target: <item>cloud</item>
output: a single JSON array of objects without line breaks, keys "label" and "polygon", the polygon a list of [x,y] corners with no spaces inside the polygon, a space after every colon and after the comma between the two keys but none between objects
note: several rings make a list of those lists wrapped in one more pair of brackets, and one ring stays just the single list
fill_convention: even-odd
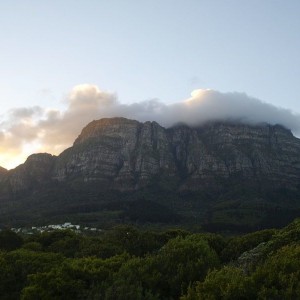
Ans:
[{"label": "cloud", "polygon": [[92,109],[96,109],[97,111],[103,107],[107,107],[111,106],[117,102],[116,97],[114,94],[104,92],[100,91],[98,87],[94,85],[83,84],[81,85],[75,86],[69,95],[67,99],[67,103],[69,103],[69,112],[73,111],[77,112],[78,111],[89,111]]},{"label": "cloud", "polygon": [[120,103],[114,93],[102,91],[95,85],[82,84],[74,87],[64,101],[66,109],[62,111],[54,109],[46,109],[39,106],[13,109],[0,121],[0,165],[11,168],[24,161],[29,154],[37,152],[48,152],[52,154],[58,154],[71,145],[84,126],[93,120],[105,117],[113,117],[120,116],[141,121],[156,121],[163,126],[169,127],[177,123],[184,123],[194,126],[213,120],[236,120],[252,124],[264,122],[272,124],[281,124],[292,130],[294,134],[300,135],[300,115],[283,108],[277,107],[242,93],[223,93],[216,91],[199,89],[192,92],[191,97],[180,102],[171,104],[164,104],[161,100],[155,99],[129,104]]}]

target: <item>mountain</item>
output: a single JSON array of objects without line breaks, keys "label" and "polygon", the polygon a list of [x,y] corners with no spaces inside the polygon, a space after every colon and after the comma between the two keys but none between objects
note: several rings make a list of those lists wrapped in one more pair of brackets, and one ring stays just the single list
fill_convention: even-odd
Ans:
[{"label": "mountain", "polygon": [[[299,213],[300,205],[299,197],[300,161],[300,140],[293,136],[291,131],[279,125],[260,124],[254,125],[232,122],[212,122],[199,126],[191,127],[181,124],[167,129],[154,122],[140,122],[123,118],[112,118],[93,121],[84,128],[72,146],[56,157],[49,154],[32,154],[23,165],[7,172],[0,170],[0,200],[2,204],[2,218],[11,222],[25,222],[27,219],[77,217],[79,221],[106,222],[165,222],[191,222],[218,229],[233,227],[252,229],[259,227],[278,226],[284,224]],[[32,216],[32,210],[36,215]]]},{"label": "mountain", "polygon": [[0,178],[4,176],[5,176],[6,172],[7,174],[7,169],[6,169],[2,167],[0,167]]}]

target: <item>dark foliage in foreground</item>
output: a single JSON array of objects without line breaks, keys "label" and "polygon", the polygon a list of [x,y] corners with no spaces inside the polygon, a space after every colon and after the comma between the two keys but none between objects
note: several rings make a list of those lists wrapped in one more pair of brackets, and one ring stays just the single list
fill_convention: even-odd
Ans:
[{"label": "dark foliage in foreground", "polygon": [[160,232],[149,230],[142,230],[129,226],[119,226],[107,231],[92,236],[80,235],[70,231],[60,231],[38,234],[28,237],[22,237],[10,231],[0,231],[0,291],[1,299],[103,299],[126,300],[143,299],[147,300],[162,299],[180,299],[184,300],[205,299],[300,299],[300,220],[296,220],[282,230],[266,230],[235,237],[227,238],[211,233],[193,233],[177,229]]}]

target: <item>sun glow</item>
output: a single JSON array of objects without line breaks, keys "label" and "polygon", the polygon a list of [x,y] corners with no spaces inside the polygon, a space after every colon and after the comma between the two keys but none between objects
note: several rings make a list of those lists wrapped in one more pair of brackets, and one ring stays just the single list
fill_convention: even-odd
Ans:
[{"label": "sun glow", "polygon": [[33,143],[27,143],[25,144],[20,148],[14,152],[6,153],[5,149],[1,149],[0,160],[0,166],[5,168],[8,169],[12,169],[25,162],[28,156],[29,156],[34,153],[36,153],[43,152],[42,147],[42,145],[36,142],[31,142]]},{"label": "sun glow", "polygon": [[211,89],[197,89],[191,92],[192,99],[193,98],[199,98],[204,96],[207,92],[211,91]]},{"label": "sun glow", "polygon": [[191,97],[184,101],[185,104],[190,105],[194,104],[195,100],[196,101],[198,102],[199,100],[201,101],[209,91],[212,91],[209,89],[196,89],[191,92]]},{"label": "sun glow", "polygon": [[11,154],[0,154],[0,166],[9,170],[10,169],[12,169],[21,164],[24,163],[27,157],[26,155],[18,154],[15,155]]}]

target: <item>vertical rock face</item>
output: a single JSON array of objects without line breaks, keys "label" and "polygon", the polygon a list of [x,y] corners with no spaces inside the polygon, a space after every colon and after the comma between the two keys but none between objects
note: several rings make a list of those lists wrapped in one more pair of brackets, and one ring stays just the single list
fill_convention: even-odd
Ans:
[{"label": "vertical rock face", "polygon": [[290,131],[278,125],[274,126],[265,124],[254,126],[232,123],[216,122],[193,128],[184,125],[166,129],[154,122],[140,123],[136,121],[122,118],[114,118],[94,121],[85,127],[73,146],[59,156],[54,170],[53,177],[58,180],[63,181],[70,178],[79,177],[86,181],[101,181],[116,189],[131,189],[138,188],[148,183],[154,177],[166,176],[176,178],[183,189],[200,189],[208,185],[216,184],[216,180],[236,177],[246,180],[265,181],[286,186],[297,186],[300,176],[300,141],[292,135]]},{"label": "vertical rock face", "polygon": [[34,154],[28,157],[25,163],[19,166],[15,169],[8,172],[6,177],[9,182],[10,187],[13,192],[23,191],[21,190],[35,189],[39,186],[51,181],[52,180],[51,176],[54,164],[55,159],[56,157],[46,153],[42,153],[38,154]]},{"label": "vertical rock face", "polygon": [[238,176],[242,179],[277,182],[283,185],[297,185],[300,174],[300,143],[299,139],[295,138],[290,131],[278,125],[274,126],[265,124],[253,126],[243,124],[225,123],[211,123],[201,127],[192,129],[187,127],[182,127],[169,129],[172,135],[172,143],[175,148],[175,157],[178,162],[180,169],[184,170],[187,177],[186,185],[193,189],[195,181],[199,183],[208,183],[214,178],[228,178],[234,176]]},{"label": "vertical rock face", "polygon": [[170,176],[174,175],[176,170],[169,144],[166,130],[154,122],[147,122],[143,124],[133,120],[129,120],[122,118],[115,118],[111,119],[102,119],[98,121],[94,121],[84,128],[81,134],[76,140],[73,147],[67,150],[59,156],[54,173],[54,178],[62,181],[74,176],[78,177],[82,177],[84,181],[102,181],[107,182],[113,187],[123,189],[131,189],[147,182],[154,174],[158,174],[161,169],[167,170]]},{"label": "vertical rock face", "polygon": [[0,178],[1,178],[7,174],[8,170],[2,167],[0,167]]},{"label": "vertical rock face", "polygon": [[57,157],[46,154],[39,154],[30,156],[26,163],[8,172],[0,172],[0,182],[8,181],[13,191],[33,188],[37,185],[47,182],[80,180],[86,182],[93,182],[97,185],[119,190],[132,190],[140,188],[152,182],[163,182],[166,177],[177,183],[176,189],[198,190],[229,183],[233,180],[243,182],[253,182],[281,187],[298,188],[300,176],[300,140],[294,137],[290,131],[278,125],[273,126],[266,124],[252,126],[243,124],[224,122],[214,122],[193,128],[183,125],[165,129],[155,122],[140,122],[123,118],[112,118],[94,121],[87,125],[71,147]]},{"label": "vertical rock face", "polygon": [[224,171],[227,176],[236,174],[248,178],[254,177],[255,179],[262,180],[269,179],[274,182],[280,182],[288,185],[291,181],[295,183],[295,178],[299,178],[300,164],[300,143],[299,139],[295,138],[290,131],[278,125],[273,126],[265,124],[258,126],[252,126],[241,124],[220,124],[214,123],[199,130],[202,137],[212,154],[223,162]]}]

